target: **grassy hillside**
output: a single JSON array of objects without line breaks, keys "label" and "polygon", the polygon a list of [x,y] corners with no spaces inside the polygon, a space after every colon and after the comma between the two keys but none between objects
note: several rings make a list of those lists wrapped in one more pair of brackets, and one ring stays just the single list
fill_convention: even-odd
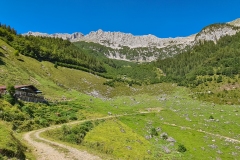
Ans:
[{"label": "grassy hillside", "polygon": [[[14,56],[23,55],[34,58],[39,61],[47,61],[53,63],[55,68],[59,66],[80,70],[98,75],[105,78],[114,79],[118,78],[123,79],[123,77],[128,78],[125,82],[133,84],[136,80],[141,82],[147,82],[159,79],[158,75],[158,70],[152,65],[145,65],[122,62],[123,61],[111,60],[102,56],[96,56],[100,53],[96,52],[91,52],[83,47],[70,43],[69,41],[58,38],[41,37],[27,36],[17,35],[15,30],[9,26],[4,25],[0,25],[0,39],[7,43],[15,49]],[[146,71],[142,74],[135,74],[142,71]],[[144,77],[142,76],[144,73]]]},{"label": "grassy hillside", "polygon": [[110,154],[117,158],[130,159],[144,159],[149,158],[147,151],[150,150],[151,146],[149,142],[143,137],[140,136],[132,131],[132,129],[127,126],[123,123],[117,120],[110,120],[101,124],[87,134],[84,140],[83,145],[99,150],[102,152]]},{"label": "grassy hillside", "polygon": [[[131,94],[143,89],[142,88],[147,88],[146,86],[142,86],[131,84],[138,89],[135,90],[132,86],[129,86],[130,79],[123,84],[121,79],[118,83],[118,79],[114,80],[114,88],[107,85],[102,85],[106,82],[111,81],[103,78],[96,75],[92,74],[82,71],[59,66],[55,68],[53,63],[46,61],[39,61],[30,57],[25,56],[21,54],[17,56],[13,54],[15,50],[4,41],[0,40],[1,46],[7,49],[6,50],[1,57],[2,64],[1,66],[0,85],[15,84],[13,85],[26,84],[32,84],[41,90],[42,90],[45,97],[52,100],[61,100],[61,98],[69,100],[74,97],[78,93],[75,91],[78,91],[98,97],[108,98],[116,95],[120,95]],[[132,69],[128,69],[129,71]]]},{"label": "grassy hillside", "polygon": [[9,128],[9,124],[4,122],[0,120],[0,159],[10,158],[25,159],[25,157],[24,153],[26,149],[26,147],[21,144],[21,143],[15,136],[11,130],[11,128]]}]

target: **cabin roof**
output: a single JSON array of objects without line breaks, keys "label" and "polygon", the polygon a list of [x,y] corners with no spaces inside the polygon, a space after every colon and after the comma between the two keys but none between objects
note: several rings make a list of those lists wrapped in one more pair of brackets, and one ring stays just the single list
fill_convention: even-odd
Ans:
[{"label": "cabin roof", "polygon": [[0,90],[6,90],[6,86],[0,86]]},{"label": "cabin roof", "polygon": [[[22,90],[30,88],[32,90],[36,93],[43,93],[34,86],[32,85],[17,85],[13,87],[16,89],[24,89]],[[0,90],[5,90],[8,88],[5,86],[0,86]]]}]

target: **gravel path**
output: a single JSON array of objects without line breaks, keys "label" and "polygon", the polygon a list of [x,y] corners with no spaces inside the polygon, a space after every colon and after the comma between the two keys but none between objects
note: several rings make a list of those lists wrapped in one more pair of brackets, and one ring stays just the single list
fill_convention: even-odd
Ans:
[{"label": "gravel path", "polygon": [[[33,152],[35,155],[37,160],[98,160],[102,159],[96,156],[92,155],[85,151],[81,151],[75,148],[59,143],[49,140],[39,136],[42,132],[44,132],[48,130],[55,129],[60,127],[64,124],[60,124],[60,125],[51,126],[49,127],[25,133],[23,139],[34,149]],[[139,112],[141,113],[130,114],[118,115],[114,115],[100,118],[88,119],[90,120],[94,120],[107,119],[115,117],[126,116],[140,114],[145,114],[150,112]],[[74,124],[81,123],[88,120],[83,120],[81,121],[76,121],[68,123],[65,123],[65,125],[70,125]]]},{"label": "gravel path", "polygon": [[[37,160],[100,160],[100,158],[96,156],[92,155],[85,151],[81,151],[72,147],[62,144],[52,141],[46,139],[39,136],[39,134],[48,130],[49,130],[61,127],[61,125],[56,125],[58,126],[54,126],[38,130],[29,132],[25,134],[23,138],[31,145],[34,150],[33,151],[34,155],[35,154]],[[71,124],[83,122],[84,121],[77,121],[79,122],[69,123],[70,124]]]}]

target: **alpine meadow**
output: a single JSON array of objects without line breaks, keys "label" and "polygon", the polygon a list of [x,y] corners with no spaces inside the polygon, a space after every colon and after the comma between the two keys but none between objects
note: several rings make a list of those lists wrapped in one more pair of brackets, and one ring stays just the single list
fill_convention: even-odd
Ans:
[{"label": "alpine meadow", "polygon": [[163,159],[186,160],[220,159],[225,160],[239,159],[240,155],[240,55],[240,19],[227,23],[217,23],[206,26],[198,33],[187,37],[173,38],[159,38],[153,35],[139,36],[118,32],[107,32],[100,30],[84,35],[79,33],[69,34],[50,34],[34,32],[19,35],[12,25],[0,24],[0,159],[133,159],[143,159],[156,160]]}]

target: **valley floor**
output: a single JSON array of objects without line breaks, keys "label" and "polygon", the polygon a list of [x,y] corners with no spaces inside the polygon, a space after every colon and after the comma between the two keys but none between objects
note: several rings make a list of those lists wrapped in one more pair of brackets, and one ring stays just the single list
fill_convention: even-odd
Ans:
[{"label": "valley floor", "polygon": [[[62,143],[56,142],[52,139],[45,138],[47,137],[45,136],[41,136],[41,132],[42,133],[62,127],[64,125],[55,125],[53,126],[25,133],[23,137],[26,142],[30,145],[30,148],[32,148],[33,152],[36,157],[36,159],[43,160],[51,160],[55,159],[60,160],[69,160],[76,159],[82,160],[80,159],[96,160],[101,159],[101,158],[95,155],[90,154],[86,151],[83,151],[67,145]],[[213,137],[214,138],[221,139],[225,141],[237,144],[240,144],[240,141],[236,139],[224,136],[199,129],[195,129],[187,126],[181,126],[176,124],[165,122],[162,123],[168,126],[171,126],[187,130],[205,134]],[[79,124],[85,122],[89,120],[93,121],[98,120],[105,120],[118,117],[122,117],[123,118],[127,116],[140,115],[151,114],[155,112],[139,112],[141,113],[129,114],[120,115],[101,117],[103,118],[96,118],[79,121],[76,121],[64,124],[65,125],[70,125]]]}]

